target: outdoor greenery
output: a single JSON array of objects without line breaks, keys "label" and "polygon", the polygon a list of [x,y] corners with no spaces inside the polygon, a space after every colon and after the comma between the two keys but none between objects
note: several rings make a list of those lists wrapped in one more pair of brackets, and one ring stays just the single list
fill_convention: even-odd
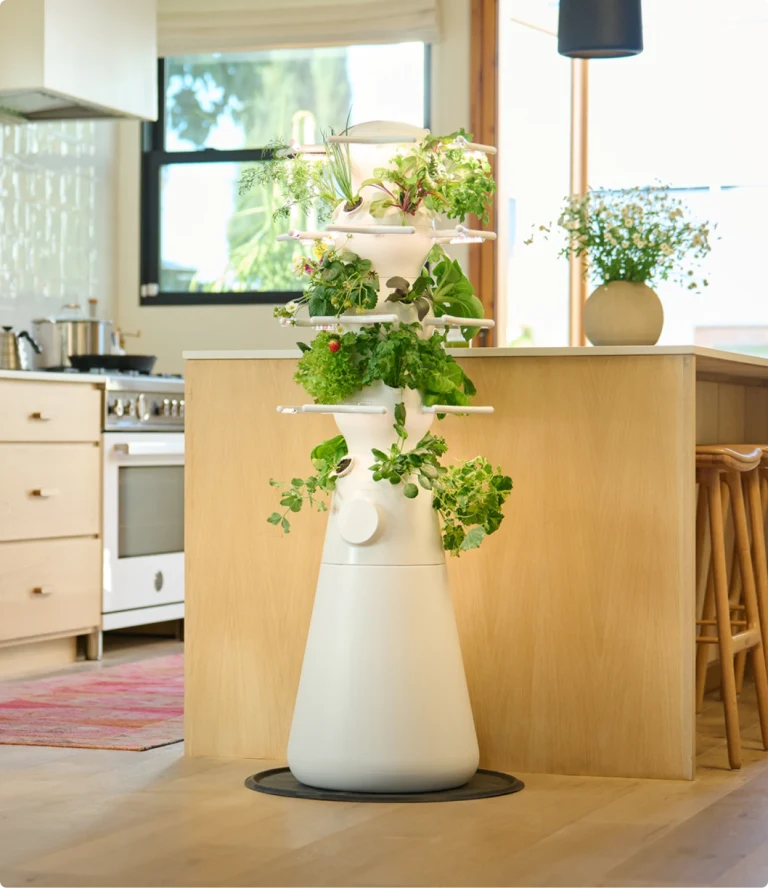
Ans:
[{"label": "outdoor greenery", "polygon": [[426,209],[460,220],[471,214],[477,215],[485,224],[488,220],[488,206],[496,188],[489,162],[484,154],[464,150],[461,144],[473,138],[462,129],[446,136],[428,135],[419,143],[394,155],[388,166],[375,169],[372,177],[363,181],[362,186],[371,186],[385,195],[371,202],[370,213],[375,217],[383,215],[388,208],[396,207],[405,216],[414,214],[423,205]]},{"label": "outdoor greenery", "polygon": [[[276,134],[284,134],[284,140],[292,137],[301,120],[316,119],[342,123],[346,118],[352,97],[348,76],[345,50],[337,48],[283,57],[280,53],[264,52],[246,60],[198,56],[167,59],[166,121],[169,132],[188,143],[190,150],[204,150],[217,126],[231,121],[242,135],[242,148],[265,148]],[[193,278],[189,289],[219,292],[225,290],[289,291],[299,289],[291,271],[291,259],[300,249],[298,244],[277,244],[274,238],[285,229],[284,221],[275,218],[282,203],[281,194],[260,186],[241,194],[237,183],[242,173],[236,171],[234,178],[235,208],[228,225],[229,262],[217,279],[208,282]],[[311,218],[297,208],[293,222],[298,227],[308,227]]]},{"label": "outdoor greenery", "polygon": [[[387,297],[387,301],[400,302],[413,304],[417,307],[420,319],[424,319],[431,306],[435,316],[452,315],[456,317],[482,319],[484,315],[483,305],[474,294],[474,289],[457,260],[451,260],[441,246],[435,246],[429,255],[430,266],[425,266],[412,286],[403,278],[398,277],[390,278],[386,283],[388,287],[394,287],[395,291]],[[476,327],[461,327],[462,334],[466,341],[471,340],[480,330]]]},{"label": "outdoor greenery", "polygon": [[395,325],[391,324],[373,324],[357,332],[335,333],[321,332],[310,345],[300,344],[303,352],[294,378],[317,403],[335,404],[379,380],[391,388],[410,388],[420,391],[425,406],[440,405],[467,406],[476,389],[460,366],[445,350],[446,335],[435,331],[429,338],[420,338],[420,323]]},{"label": "outdoor greenery", "polygon": [[346,441],[342,435],[336,436],[316,446],[311,452],[311,460],[317,474],[304,479],[294,478],[289,482],[280,482],[270,479],[270,485],[282,489],[280,503],[285,508],[282,513],[274,512],[266,519],[270,524],[280,525],[285,533],[290,532],[290,523],[287,517],[289,513],[299,513],[305,502],[320,513],[328,510],[324,497],[332,493],[336,485],[337,474],[341,469],[348,453]]},{"label": "outdoor greenery", "polygon": [[[710,230],[708,225],[695,223],[683,201],[673,196],[668,188],[661,186],[646,186],[613,191],[591,190],[581,196],[573,196],[568,199],[557,223],[565,233],[565,243],[559,255],[567,257],[571,254],[588,256],[588,273],[601,283],[619,280],[654,284],[660,281],[673,280],[692,290],[709,285],[706,279],[699,281],[693,268],[686,268],[686,263],[700,263],[710,251]],[[550,236],[554,225],[539,225],[539,230],[546,237]],[[525,242],[531,243],[535,234]]]}]

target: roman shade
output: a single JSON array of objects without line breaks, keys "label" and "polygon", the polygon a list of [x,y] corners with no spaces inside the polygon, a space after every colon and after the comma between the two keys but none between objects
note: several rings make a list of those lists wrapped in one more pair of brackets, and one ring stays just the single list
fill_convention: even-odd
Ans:
[{"label": "roman shade", "polygon": [[160,56],[272,49],[281,48],[418,41],[433,42],[439,39],[439,0],[158,0],[158,52]]}]

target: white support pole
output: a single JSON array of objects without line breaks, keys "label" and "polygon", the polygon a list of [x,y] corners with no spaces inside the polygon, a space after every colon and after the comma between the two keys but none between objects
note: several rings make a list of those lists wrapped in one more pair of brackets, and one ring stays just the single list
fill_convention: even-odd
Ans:
[{"label": "white support pole", "polygon": [[421,412],[429,414],[493,414],[495,409],[491,406],[462,406],[440,405],[433,405],[428,407],[422,407]]},{"label": "white support pole", "polygon": [[297,406],[277,406],[277,413],[293,414],[308,413],[333,414],[375,414],[382,415],[387,413],[388,409],[384,406],[340,405],[309,404]]}]

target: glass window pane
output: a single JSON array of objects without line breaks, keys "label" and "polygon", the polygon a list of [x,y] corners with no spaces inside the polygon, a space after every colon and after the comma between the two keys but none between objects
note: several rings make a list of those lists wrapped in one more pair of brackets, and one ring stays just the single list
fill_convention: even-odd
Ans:
[{"label": "glass window pane", "polygon": [[122,558],[184,551],[184,466],[148,466],[144,467],[127,467],[119,469],[118,490],[119,529],[118,538],[118,556]]},{"label": "glass window pane", "polygon": [[405,43],[380,45],[276,50],[257,52],[170,57],[166,59],[166,124],[165,147],[166,151],[188,151],[210,148],[222,150],[262,148],[276,138],[311,143],[320,140],[320,128],[343,129],[349,114],[350,124],[375,119],[391,119],[418,125],[424,124],[424,43]]},{"label": "glass window pane", "polygon": [[[499,293],[507,295],[506,339],[500,337],[499,345],[541,346],[569,345],[569,273],[567,260],[557,258],[558,243],[538,237],[532,245],[523,244],[533,228],[557,218],[563,201],[569,190],[570,62],[557,54],[554,30],[547,34],[548,18],[530,19],[531,4],[517,0],[502,0],[499,16],[499,135],[497,212]],[[556,14],[552,23],[556,30]]]},{"label": "glass window pane", "polygon": [[709,260],[704,265],[710,285],[699,295],[670,282],[654,285],[664,304],[665,322],[660,344],[693,343],[738,351],[765,354],[768,347],[768,307],[762,275],[754,273],[755,261],[768,241],[768,219],[763,198],[768,194],[768,159],[763,89],[768,81],[768,55],[763,51],[768,37],[768,5],[762,0],[674,0],[643,0],[645,52],[634,58],[590,63],[590,184],[603,188],[620,188],[660,183],[674,187],[676,197],[684,199],[696,221],[717,224]]},{"label": "glass window pane", "polygon": [[302,251],[296,242],[278,243],[275,238],[290,227],[314,227],[310,220],[295,218],[289,224],[283,219],[274,222],[272,215],[281,201],[271,193],[257,186],[243,196],[238,194],[238,183],[243,165],[232,163],[187,163],[162,167],[161,175],[160,288],[162,292],[194,292],[297,291],[301,289],[300,281],[292,272],[292,258]]}]

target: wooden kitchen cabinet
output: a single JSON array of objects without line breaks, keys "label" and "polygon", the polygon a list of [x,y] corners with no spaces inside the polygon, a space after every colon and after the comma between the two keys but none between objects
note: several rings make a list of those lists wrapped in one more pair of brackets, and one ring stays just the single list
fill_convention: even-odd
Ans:
[{"label": "wooden kitchen cabinet", "polygon": [[[102,474],[101,432],[103,392],[100,383],[88,381],[72,382],[51,375],[51,380],[29,379],[21,373],[0,378],[0,676],[53,668],[72,662],[76,656],[75,637],[101,628],[102,550],[101,527]],[[21,657],[19,647],[27,649]]]}]

